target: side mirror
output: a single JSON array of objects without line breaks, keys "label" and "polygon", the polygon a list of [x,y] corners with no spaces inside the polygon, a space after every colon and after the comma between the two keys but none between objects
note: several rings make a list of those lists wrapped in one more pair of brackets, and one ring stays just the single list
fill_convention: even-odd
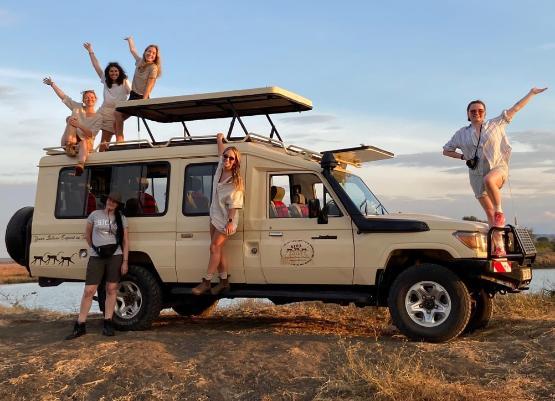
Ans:
[{"label": "side mirror", "polygon": [[324,205],[324,206],[321,210],[318,216],[318,221],[317,219],[318,224],[328,224],[328,205]]},{"label": "side mirror", "polygon": [[309,218],[315,218],[319,217],[320,213],[320,204],[319,199],[310,199],[309,201],[308,199]]}]

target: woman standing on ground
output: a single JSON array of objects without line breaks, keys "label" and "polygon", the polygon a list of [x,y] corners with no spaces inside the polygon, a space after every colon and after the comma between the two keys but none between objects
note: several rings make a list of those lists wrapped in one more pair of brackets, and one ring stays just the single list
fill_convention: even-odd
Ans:
[{"label": "woman standing on ground", "polygon": [[[234,147],[225,148],[223,141],[223,134],[219,133],[217,137],[218,154],[220,158],[214,177],[212,192],[212,202],[210,208],[210,234],[211,238],[210,251],[210,257],[206,274],[201,283],[192,290],[194,295],[200,295],[210,291],[214,296],[229,289],[228,261],[223,251],[224,246],[228,238],[236,232],[238,223],[238,214],[237,210],[243,208],[244,186],[240,169],[240,152]],[[218,271],[220,280],[216,286],[211,289],[211,280]]]},{"label": "woman standing on ground", "polygon": [[[469,175],[470,183],[475,195],[486,214],[490,227],[505,227],[505,218],[502,207],[501,189],[508,177],[509,165],[511,150],[505,131],[506,125],[510,123],[515,114],[527,104],[531,98],[547,89],[532,88],[525,97],[520,100],[508,110],[504,110],[498,117],[485,121],[486,111],[485,103],[480,100],[471,101],[467,107],[467,117],[470,124],[458,130],[449,141],[443,146],[443,155],[465,161],[469,169]],[[501,244],[497,243],[493,253],[500,255],[505,253]],[[460,149],[463,153],[458,153],[455,149]]]},{"label": "woman standing on ground", "polygon": [[[86,42],[83,45],[88,52],[93,66],[104,86],[103,95],[103,103],[98,111],[103,117],[101,144],[109,142],[116,131],[115,106],[117,101],[125,101],[131,91],[131,86],[123,69],[117,62],[110,62],[103,71],[97,58],[96,57],[91,43]],[[116,141],[120,142],[124,140],[122,132],[116,134]],[[100,151],[106,150],[103,144],[101,146]]]},{"label": "woman standing on ground", "polygon": [[[130,52],[135,59],[135,70],[129,100],[148,99],[153,89],[157,79],[161,76],[162,72],[161,57],[158,45],[152,44],[148,45],[144,51],[142,57],[137,52],[133,37],[130,36],[124,39],[128,42]],[[123,123],[129,116],[116,111],[116,135],[123,137]]]},{"label": "woman standing on ground", "polygon": [[112,323],[112,318],[116,302],[117,287],[121,276],[126,274],[128,270],[128,254],[129,250],[128,239],[127,221],[120,211],[121,197],[119,193],[112,192],[108,196],[104,210],[95,210],[88,216],[85,234],[85,238],[89,246],[89,260],[87,266],[85,286],[81,302],[79,315],[72,333],[66,337],[66,341],[86,334],[86,319],[91,307],[93,297],[104,276],[106,280],[106,297],[104,309],[104,318],[103,335],[114,336],[114,329]]},{"label": "woman standing on ground", "polygon": [[78,163],[75,168],[75,174],[79,176],[83,173],[85,163],[89,153],[93,152],[94,146],[94,139],[101,127],[103,119],[101,113],[96,113],[95,108],[97,98],[94,90],[86,90],[82,92],[82,103],[76,102],[64,93],[49,76],[43,79],[43,83],[50,86],[62,101],[72,112],[71,116],[66,119],[67,124],[61,140],[61,145],[69,156],[73,156],[78,155]]}]

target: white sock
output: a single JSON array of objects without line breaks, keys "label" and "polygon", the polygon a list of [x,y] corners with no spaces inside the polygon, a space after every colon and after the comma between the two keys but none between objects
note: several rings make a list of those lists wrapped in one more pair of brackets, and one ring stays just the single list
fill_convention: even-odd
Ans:
[{"label": "white sock", "polygon": [[223,272],[219,273],[220,280],[221,279],[225,279],[223,280],[227,279],[228,275],[228,273],[226,272]]},{"label": "white sock", "polygon": [[495,207],[495,211],[501,213],[503,212],[501,205],[499,205]]},{"label": "white sock", "polygon": [[205,279],[209,281],[213,281],[212,280],[214,276],[214,273],[208,273],[205,275]]}]

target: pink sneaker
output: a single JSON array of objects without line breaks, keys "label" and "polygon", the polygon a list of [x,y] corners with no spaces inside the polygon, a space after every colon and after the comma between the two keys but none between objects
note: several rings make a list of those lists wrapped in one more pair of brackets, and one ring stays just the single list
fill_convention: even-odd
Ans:
[{"label": "pink sneaker", "polygon": [[504,227],[505,225],[505,217],[503,212],[495,212],[494,215],[494,226],[497,227]]}]

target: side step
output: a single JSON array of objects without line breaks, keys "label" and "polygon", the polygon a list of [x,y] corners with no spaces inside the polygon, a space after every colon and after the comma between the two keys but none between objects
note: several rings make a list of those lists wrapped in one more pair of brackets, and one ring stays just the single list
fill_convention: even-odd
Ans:
[{"label": "side step", "polygon": [[[291,302],[311,301],[318,300],[318,301],[344,303],[352,302],[362,305],[376,305],[375,291],[375,287],[371,286],[344,286],[347,288],[341,288],[341,286],[321,286],[269,285],[255,285],[233,284],[232,282],[230,290],[217,298],[261,298],[282,299]],[[177,286],[170,289],[171,295],[193,296],[192,291],[193,286]]]}]

